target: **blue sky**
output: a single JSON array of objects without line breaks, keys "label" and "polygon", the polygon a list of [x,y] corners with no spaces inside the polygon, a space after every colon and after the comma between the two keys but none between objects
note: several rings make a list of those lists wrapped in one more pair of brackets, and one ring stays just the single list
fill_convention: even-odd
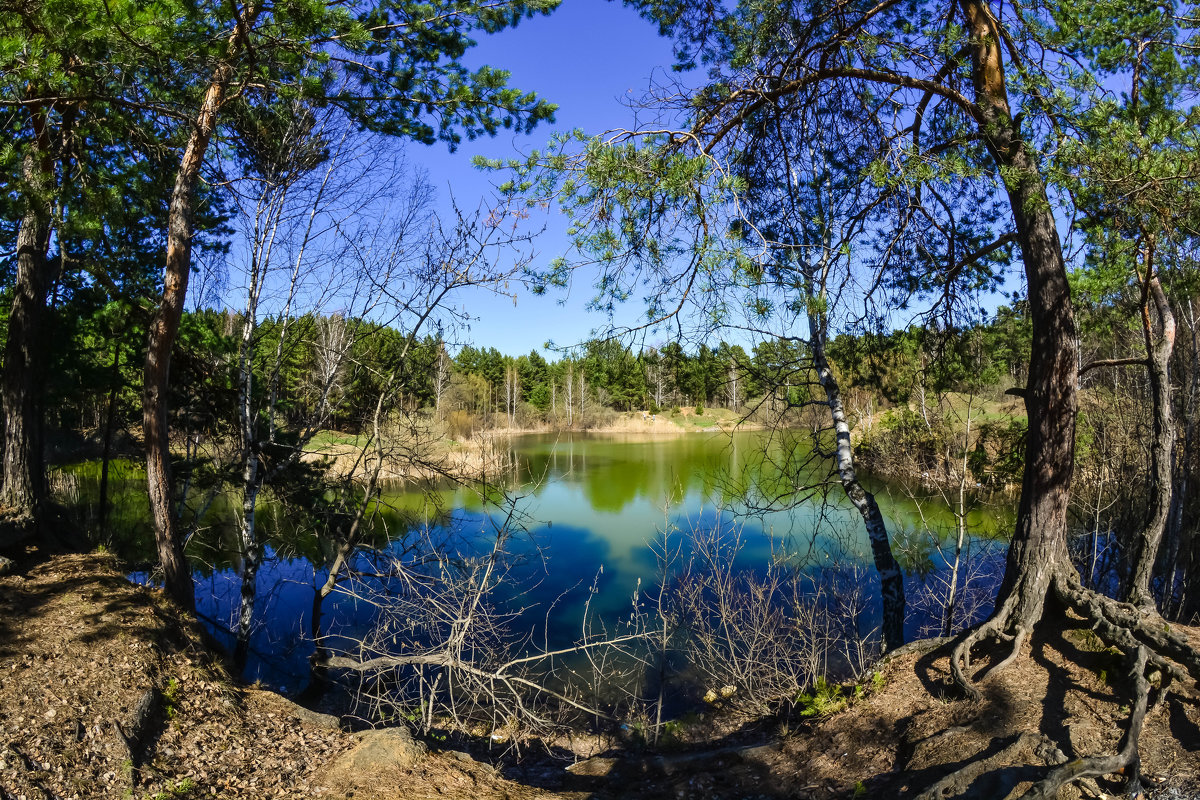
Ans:
[{"label": "blue sky", "polygon": [[[621,4],[607,0],[566,0],[551,14],[522,21],[517,27],[482,39],[463,59],[468,67],[490,66],[510,71],[510,86],[536,93],[559,106],[554,123],[544,124],[529,135],[504,134],[461,144],[452,154],[444,143],[431,146],[396,142],[410,166],[422,169],[438,194],[437,208],[448,213],[452,202],[467,212],[496,205],[495,185],[505,181],[507,174],[479,170],[472,165],[474,157],[501,158],[517,156],[544,146],[556,132],[580,129],[590,134],[637,126],[635,106],[653,84],[677,78],[670,70],[673,57],[670,41],[659,37],[655,26]],[[561,348],[578,344],[609,322],[605,317],[585,309],[593,293],[590,275],[578,271],[570,288],[539,297],[517,284],[511,284],[505,297],[478,290],[464,291],[446,300],[457,309],[464,309],[472,319],[468,330],[446,330],[451,344],[469,343],[515,355],[542,348],[548,340]],[[556,211],[545,221],[546,229],[534,243],[534,266],[543,266],[569,251],[565,220]],[[618,323],[633,324],[643,307],[633,298],[622,311]],[[644,344],[660,344],[662,336],[651,333]],[[739,333],[730,331],[725,338],[739,342]],[[894,323],[901,326],[912,320],[897,318]],[[193,297],[202,296],[201,287],[194,287]],[[373,149],[366,158],[380,161]],[[312,292],[318,296],[325,287],[316,286]],[[432,325],[421,333],[433,333]],[[909,311],[915,316],[923,307]],[[989,307],[1001,298],[987,301]]]},{"label": "blue sky", "polygon": [[[544,146],[554,132],[579,128],[591,134],[634,125],[634,114],[627,104],[643,96],[653,76],[667,71],[672,61],[670,42],[657,36],[656,28],[625,6],[606,0],[566,0],[550,15],[522,21],[518,27],[482,39],[464,60],[471,66],[488,65],[510,71],[510,85],[537,94],[559,106],[555,123],[541,126],[528,136],[501,135],[462,144],[454,154],[443,145],[406,147],[410,162],[426,169],[444,207],[452,195],[457,205],[470,210],[495,196],[494,188],[504,177],[472,167],[473,156],[506,157]],[[518,301],[474,291],[456,298],[476,319],[465,337],[477,345],[488,346],[513,355],[540,348],[549,338],[561,347],[583,340],[606,320],[584,310],[591,291],[585,276],[579,275],[569,291],[538,297],[514,286]],[[536,243],[537,264],[544,264],[563,253],[568,245],[562,226],[551,219]]]}]

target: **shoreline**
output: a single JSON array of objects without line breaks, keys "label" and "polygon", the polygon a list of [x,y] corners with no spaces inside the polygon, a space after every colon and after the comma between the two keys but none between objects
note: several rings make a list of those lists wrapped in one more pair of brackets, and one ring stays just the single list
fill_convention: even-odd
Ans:
[{"label": "shoreline", "polygon": [[[491,428],[473,431],[469,438],[455,438],[447,432],[439,430],[431,418],[417,438],[427,438],[432,445],[427,455],[415,460],[419,465],[417,469],[406,468],[403,457],[387,458],[381,477],[387,481],[418,481],[446,477],[458,480],[477,480],[482,474],[494,475],[506,466],[505,440],[517,437],[554,435],[619,436],[631,441],[675,438],[705,433],[727,435],[743,431],[763,431],[772,427],[758,422],[742,421],[723,409],[707,412],[703,421],[712,420],[712,424],[686,424],[697,417],[690,408],[679,415],[659,414],[655,420],[642,419],[639,412],[620,412],[620,416],[607,424],[583,427],[542,424],[537,426]],[[365,474],[366,464],[359,461],[359,454],[370,438],[365,435],[344,434],[337,431],[322,431],[308,444],[301,459],[307,462],[329,459],[331,473],[345,472],[351,465],[360,462],[354,471],[360,478]],[[51,465],[61,468],[76,464],[99,460],[98,454],[73,451],[70,458],[51,459]],[[130,448],[114,456],[114,461],[127,461],[138,467],[143,467],[138,450]],[[403,442],[394,450],[412,455],[408,442]]]},{"label": "shoreline", "polygon": [[[729,412],[722,410],[704,418],[701,424],[680,424],[680,420],[694,420],[697,416],[689,409],[677,416],[659,414],[656,419],[641,419],[638,412],[622,412],[620,417],[608,424],[584,427],[565,427],[546,424],[534,427],[490,428],[472,432],[468,438],[454,438],[433,419],[427,420],[425,430],[412,429],[407,433],[416,435],[413,440],[394,448],[400,457],[386,458],[380,478],[390,482],[427,481],[442,478],[463,481],[479,480],[482,476],[499,474],[512,466],[511,439],[527,436],[609,436],[648,441],[682,437],[702,433],[728,435],[736,432],[766,430],[769,426],[751,422],[738,422]],[[351,470],[359,479],[366,474],[367,461],[359,457],[362,447],[369,441],[368,437],[346,435],[342,442],[328,441],[310,447],[303,460],[331,459],[330,471],[336,473]],[[416,460],[410,457],[419,448],[427,452]],[[426,443],[414,446],[423,437]]]},{"label": "shoreline", "polygon": [[[1127,698],[1103,678],[1112,656],[1088,644],[1095,636],[1065,620],[1027,642],[1008,669],[984,676],[985,698],[973,702],[938,696],[932,688],[950,680],[945,647],[934,640],[896,650],[860,682],[832,685],[818,713],[796,714],[794,699],[774,715],[756,713],[734,695],[694,718],[673,720],[659,748],[623,729],[526,739],[525,759],[486,736],[422,736],[408,727],[337,716],[242,682],[232,675],[197,623],[169,603],[162,591],[129,583],[112,555],[92,554],[23,556],[13,574],[0,577],[7,648],[0,656],[0,733],[10,745],[0,756],[0,788],[10,796],[118,797],[334,798],[434,800],[448,796],[498,800],[615,800],[628,797],[810,797],[817,800],[904,796],[973,760],[1012,775],[1018,790],[1063,761],[1062,748],[1086,754],[1111,752],[1128,715]],[[1140,770],[1160,796],[1195,796],[1198,755],[1180,736],[1200,723],[1195,705],[1176,702],[1147,717],[1139,740]],[[995,750],[996,740],[1023,744]],[[1200,630],[1178,626],[1191,640]]]},{"label": "shoreline", "polygon": [[620,415],[613,421],[600,425],[568,426],[545,423],[534,426],[497,427],[479,431],[475,434],[523,435],[561,433],[640,433],[653,436],[682,435],[700,432],[728,432],[758,430],[766,430],[771,426],[758,422],[752,422],[724,409],[709,409],[702,415],[697,415],[688,407],[676,415],[666,412],[650,416],[647,412],[616,412]]}]

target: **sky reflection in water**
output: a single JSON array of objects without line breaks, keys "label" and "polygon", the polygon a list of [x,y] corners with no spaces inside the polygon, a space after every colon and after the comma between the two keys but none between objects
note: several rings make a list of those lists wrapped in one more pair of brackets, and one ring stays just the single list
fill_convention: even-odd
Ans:
[{"label": "sky reflection in water", "polygon": [[[511,446],[521,468],[508,487],[527,523],[508,548],[516,557],[494,599],[498,606],[515,610],[511,630],[539,645],[562,648],[578,638],[589,597],[592,613],[610,624],[628,617],[640,579],[643,592],[658,583],[661,568],[653,546],[667,530],[681,544],[687,531],[718,529],[723,536],[741,537],[735,565],[756,570],[784,551],[810,568],[832,562],[870,565],[869,549],[859,518],[835,485],[824,503],[815,498],[791,509],[747,516],[740,498],[748,486],[772,497],[797,481],[815,483],[827,475],[800,468],[808,449],[801,437],[794,444],[752,431],[730,435],[701,433],[651,439],[614,435],[538,435],[515,438]],[[294,691],[306,682],[311,645],[307,640],[314,588],[327,577],[304,557],[278,557],[272,549],[258,576],[257,626],[246,677]],[[482,510],[477,499],[462,491],[441,498],[454,512],[431,531],[434,538],[447,537],[479,551],[489,546],[503,512]],[[197,607],[217,637],[227,643],[240,588],[235,567],[197,571]],[[374,606],[339,591],[326,601],[324,620],[330,633],[351,638],[364,634],[376,619]],[[919,516],[911,502],[897,500],[879,485],[874,487],[892,531],[918,528]],[[988,537],[1006,529],[1006,514],[991,510],[972,515],[973,533]],[[420,503],[417,492],[397,490],[385,495],[385,502],[409,509]],[[948,515],[926,509],[926,518],[949,528]],[[861,573],[874,582],[872,569]],[[365,556],[357,566],[368,568]]]}]

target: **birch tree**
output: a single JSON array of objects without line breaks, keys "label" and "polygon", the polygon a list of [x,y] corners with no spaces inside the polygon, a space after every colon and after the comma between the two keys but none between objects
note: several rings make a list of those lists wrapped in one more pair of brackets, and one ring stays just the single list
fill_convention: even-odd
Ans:
[{"label": "birch tree", "polygon": [[[391,362],[372,365],[380,374],[379,388],[367,426],[368,436],[353,461],[332,487],[334,498],[325,515],[331,523],[323,541],[325,578],[314,587],[310,634],[316,646],[312,662],[314,679],[323,680],[329,649],[322,627],[324,601],[355,575],[355,553],[366,548],[364,542],[373,525],[387,469],[441,478],[477,492],[484,503],[489,503],[489,483],[480,488],[473,479],[488,476],[467,474],[437,451],[435,434],[396,403],[406,383],[415,377],[408,373],[408,356],[427,326],[450,331],[469,322],[469,312],[452,302],[466,288],[507,295],[511,284],[519,281],[531,262],[530,236],[505,232],[493,221],[504,216],[498,210],[481,210],[468,214],[457,211],[450,221],[433,217],[427,230],[414,239],[380,239],[371,247],[357,249],[363,259],[360,270],[379,299],[378,322],[404,332],[403,343]],[[431,558],[444,558],[446,553],[428,553]],[[390,535],[402,535],[405,531],[384,531]]]},{"label": "birch tree", "polygon": [[[403,166],[378,157],[376,140],[354,136],[353,125],[335,110],[316,116],[308,106],[291,104],[261,109],[238,109],[252,129],[240,142],[245,174],[231,182],[245,259],[237,364],[238,401],[241,587],[235,632],[234,662],[239,670],[245,667],[254,616],[257,576],[265,547],[257,516],[259,496],[295,468],[313,436],[327,423],[340,391],[354,339],[345,315],[369,316],[381,302],[372,282],[390,278],[385,271],[369,277],[359,268],[347,265],[350,255],[374,233],[360,221],[373,216],[384,202],[392,212],[388,232],[395,241],[417,240],[428,221],[429,187],[415,179],[408,194],[394,198],[379,188],[404,184]],[[285,362],[307,335],[313,358],[311,394],[316,398],[303,415],[280,425],[279,405],[290,399],[284,381]],[[260,323],[265,314],[275,317],[273,349],[260,353]],[[255,386],[255,375],[265,360],[266,386]],[[298,313],[314,318],[311,328],[296,324]]]},{"label": "birch tree", "polygon": [[436,352],[433,378],[435,398],[435,411],[440,417],[442,413],[442,401],[445,393],[450,384],[452,362],[443,342],[439,336],[436,343]]}]

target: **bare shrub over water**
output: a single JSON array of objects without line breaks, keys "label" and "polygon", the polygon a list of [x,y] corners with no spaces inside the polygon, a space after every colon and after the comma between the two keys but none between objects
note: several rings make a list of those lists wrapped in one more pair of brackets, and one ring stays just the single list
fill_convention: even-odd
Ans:
[{"label": "bare shrub over water", "polygon": [[[324,665],[357,675],[357,714],[373,721],[407,721],[424,731],[452,731],[517,744],[533,736],[544,738],[585,726],[608,731],[632,730],[655,742],[672,713],[713,705],[757,716],[790,706],[802,692],[830,676],[859,677],[878,656],[877,631],[868,620],[871,596],[869,567],[833,557],[810,570],[780,549],[763,564],[747,567],[738,561],[747,539],[740,523],[666,528],[651,545],[657,561],[657,575],[638,584],[626,614],[601,618],[593,609],[598,582],[589,587],[578,636],[571,644],[553,646],[544,629],[535,634],[520,632],[532,599],[512,590],[520,561],[538,556],[523,545],[524,519],[511,503],[503,514],[494,514],[486,545],[469,555],[464,547],[433,540],[432,528],[423,532],[427,545],[383,564],[384,580],[357,580],[342,589],[379,608],[376,624],[366,637],[345,643]],[[548,629],[559,601],[544,612]]]},{"label": "bare shrub over water", "polygon": [[773,552],[765,564],[756,569],[736,566],[738,555],[745,545],[741,525],[686,532],[691,555],[680,574],[672,581],[668,597],[681,624],[681,642],[689,671],[708,688],[704,697],[709,703],[720,700],[759,714],[771,711],[781,700],[792,699],[832,673],[859,676],[879,652],[870,639],[875,630],[862,631],[868,605],[866,568],[848,561],[809,569],[784,551]]}]

